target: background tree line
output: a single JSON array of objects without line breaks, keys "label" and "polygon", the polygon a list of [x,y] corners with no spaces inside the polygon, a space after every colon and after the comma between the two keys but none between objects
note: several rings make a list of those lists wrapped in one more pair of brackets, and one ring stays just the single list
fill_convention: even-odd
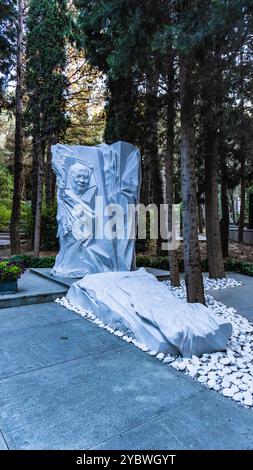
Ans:
[{"label": "background tree line", "polygon": [[[10,168],[14,177],[12,211],[10,225],[12,252],[20,252],[20,224],[23,199],[31,200],[31,230],[35,254],[39,253],[43,228],[43,208],[54,214],[55,198],[55,180],[51,170],[51,145],[59,141],[71,143],[93,144],[103,139],[109,143],[118,140],[128,141],[140,147],[143,158],[143,180],[141,198],[143,203],[182,203],[184,262],[188,301],[204,302],[198,234],[205,224],[209,275],[213,277],[224,277],[224,259],[228,254],[228,234],[230,213],[233,218],[233,189],[240,187],[239,239],[242,243],[248,192],[252,184],[252,22],[253,0],[247,0],[96,0],[32,0],[0,1],[0,46],[0,104],[5,117],[7,112],[16,114]],[[177,252],[171,251],[168,256],[173,285],[178,285],[179,279]],[[157,254],[161,254],[161,240],[156,245]],[[12,82],[15,89],[15,96],[10,91]],[[170,227],[172,216],[171,211],[168,222]]]}]

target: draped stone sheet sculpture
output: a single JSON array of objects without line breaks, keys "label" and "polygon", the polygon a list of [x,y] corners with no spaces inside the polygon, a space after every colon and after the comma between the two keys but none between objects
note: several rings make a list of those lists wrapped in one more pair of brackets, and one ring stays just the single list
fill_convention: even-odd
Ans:
[{"label": "draped stone sheet sculpture", "polygon": [[[103,144],[95,147],[56,145],[52,146],[52,165],[57,177],[58,195],[58,210],[57,214],[58,228],[58,235],[60,243],[60,250],[51,274],[57,276],[75,278],[80,278],[87,274],[99,272],[114,271],[130,271],[133,262],[135,249],[135,239],[129,239],[126,235],[127,226],[126,221],[128,204],[138,204],[139,199],[140,177],[140,153],[133,145],[123,142],[119,142],[111,145]],[[110,224],[113,214],[106,214],[105,208],[109,205],[117,204],[121,206],[124,214],[124,218],[121,229],[126,236],[109,239],[105,237],[103,231],[106,224]]]},{"label": "draped stone sheet sculpture", "polygon": [[225,350],[227,343],[232,331],[231,323],[221,323],[208,308],[201,304],[189,304],[175,297],[164,284],[159,282],[152,274],[148,273],[142,268],[133,272],[104,273],[85,276],[82,280],[73,283],[67,294],[67,298],[72,305],[77,305],[91,311],[106,324],[144,344],[157,353],[162,352],[166,354],[181,354],[186,357],[199,356],[205,353]]}]

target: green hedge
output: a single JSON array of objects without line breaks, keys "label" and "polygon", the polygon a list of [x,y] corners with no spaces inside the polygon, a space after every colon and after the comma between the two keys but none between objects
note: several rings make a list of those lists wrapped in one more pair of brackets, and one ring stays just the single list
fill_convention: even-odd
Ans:
[{"label": "green hedge", "polygon": [[[55,260],[55,256],[51,256],[40,258],[35,258],[31,256],[27,255],[21,255],[19,256],[15,256],[11,258],[11,261],[19,262],[20,260],[26,267],[41,268],[49,268],[53,267]],[[137,256],[137,267],[148,267],[168,270],[169,268],[168,261],[167,257],[163,256],[159,257],[150,257],[145,255]],[[237,272],[243,274],[248,275],[253,277],[253,263],[230,259],[225,260],[225,270],[228,271]],[[208,267],[207,260],[202,260],[202,271],[207,273]],[[181,259],[179,263],[180,272],[184,272],[184,267],[183,262]]]},{"label": "green hedge", "polygon": [[225,261],[225,270],[228,271],[236,272],[247,275],[253,277],[253,263],[249,262],[242,261],[238,260],[229,259]]},{"label": "green hedge", "polygon": [[[168,258],[165,256],[156,257],[152,257],[144,255],[139,255],[141,256],[137,256],[137,258],[136,262],[138,267],[142,267],[141,266],[153,268],[168,270],[169,268]],[[207,260],[203,260],[201,263],[202,267],[202,271],[205,272],[209,269],[208,268]],[[183,260],[179,260],[179,268],[180,272],[184,272],[184,264]]]},{"label": "green hedge", "polygon": [[36,258],[32,256],[28,255],[18,255],[13,257],[9,259],[11,259],[11,261],[17,262],[21,261],[25,266],[27,268],[50,268],[54,266],[55,260],[55,256],[51,256],[40,258]]}]

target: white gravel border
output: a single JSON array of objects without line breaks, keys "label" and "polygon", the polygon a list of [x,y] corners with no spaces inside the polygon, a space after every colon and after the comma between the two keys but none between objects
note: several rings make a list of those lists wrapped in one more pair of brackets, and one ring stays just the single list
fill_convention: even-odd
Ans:
[{"label": "white gravel border", "polygon": [[[84,309],[70,304],[68,300],[64,297],[55,301],[56,302],[84,317],[116,336],[120,337],[125,341],[133,344],[143,351],[191,377],[206,386],[238,402],[248,408],[253,408],[253,324],[237,313],[235,309],[227,307],[223,304],[215,300],[211,295],[205,294],[206,304],[220,319],[231,322],[233,327],[233,332],[228,344],[227,351],[209,354],[205,354],[199,358],[195,356],[189,359],[178,356],[165,355],[162,353],[157,354],[149,349],[146,345],[138,342],[135,339],[125,335],[120,331],[112,328],[106,325],[90,311]],[[204,277],[204,286],[205,292],[211,289],[215,290],[240,286],[242,284],[231,278],[217,279],[211,279]],[[174,295],[186,301],[186,292],[184,280],[179,288],[172,288],[169,281],[165,281],[165,283]]]}]

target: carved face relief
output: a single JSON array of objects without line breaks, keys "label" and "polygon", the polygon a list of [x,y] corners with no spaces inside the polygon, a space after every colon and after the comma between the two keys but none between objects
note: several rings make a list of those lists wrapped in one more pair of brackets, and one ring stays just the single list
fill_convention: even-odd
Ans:
[{"label": "carved face relief", "polygon": [[69,177],[70,185],[74,193],[80,196],[81,195],[85,193],[89,188],[90,181],[91,177],[91,169],[90,169],[79,163],[76,163],[70,167],[68,175]]}]

